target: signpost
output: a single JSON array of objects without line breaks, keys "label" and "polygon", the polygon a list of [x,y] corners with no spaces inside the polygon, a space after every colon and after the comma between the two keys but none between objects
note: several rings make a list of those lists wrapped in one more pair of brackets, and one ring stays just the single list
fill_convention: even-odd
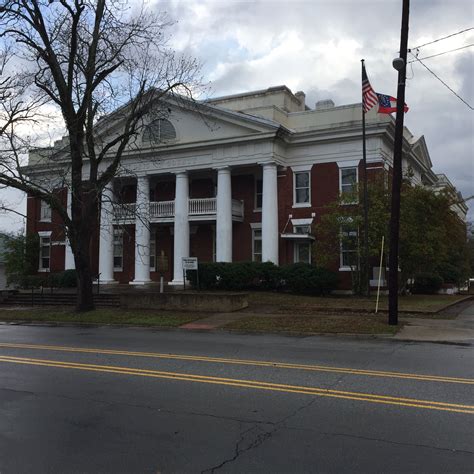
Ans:
[{"label": "signpost", "polygon": [[184,257],[182,258],[183,280],[183,289],[185,289],[186,277],[186,273],[188,270],[192,270],[196,271],[197,281],[197,287],[199,290],[199,281],[198,262],[198,258],[196,257]]}]

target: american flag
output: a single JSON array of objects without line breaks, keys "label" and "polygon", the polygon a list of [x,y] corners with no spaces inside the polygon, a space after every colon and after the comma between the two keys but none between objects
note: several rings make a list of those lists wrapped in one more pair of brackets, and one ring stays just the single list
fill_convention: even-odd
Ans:
[{"label": "american flag", "polygon": [[365,69],[365,65],[362,65],[362,86],[363,108],[365,113],[369,111],[374,105],[378,104],[378,99],[377,95],[370,84]]}]

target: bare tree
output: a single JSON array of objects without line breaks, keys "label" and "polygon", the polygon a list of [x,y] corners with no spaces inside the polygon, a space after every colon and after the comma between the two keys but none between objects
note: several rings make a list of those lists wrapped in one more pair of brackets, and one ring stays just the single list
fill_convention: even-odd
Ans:
[{"label": "bare tree", "polygon": [[[98,222],[101,191],[119,171],[124,151],[131,147],[143,124],[143,119],[164,95],[175,94],[192,98],[193,87],[198,85],[199,64],[194,60],[178,56],[167,47],[166,32],[171,25],[165,14],[156,14],[143,10],[135,12],[117,2],[102,0],[2,0],[0,4],[0,37],[8,47],[3,56],[0,84],[0,93],[3,109],[0,118],[0,138],[2,145],[0,160],[0,185],[14,187],[46,202],[61,216],[73,252],[78,276],[78,311],[93,310],[92,279],[90,260],[91,227]],[[45,179],[30,179],[24,165],[25,143],[19,138],[18,125],[37,118],[39,113],[45,113],[46,106],[48,113],[61,113],[66,134],[61,151],[42,150],[39,161],[45,172]],[[53,174],[55,185],[67,185],[72,191],[71,216],[50,184]]]}]

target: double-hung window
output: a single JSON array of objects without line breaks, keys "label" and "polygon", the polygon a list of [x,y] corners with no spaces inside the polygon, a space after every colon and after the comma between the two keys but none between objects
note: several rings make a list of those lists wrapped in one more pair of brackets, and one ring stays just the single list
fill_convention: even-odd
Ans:
[{"label": "double-hung window", "polygon": [[261,210],[262,206],[263,186],[263,180],[261,179],[255,179],[255,198],[254,202],[255,206],[255,210]]},{"label": "double-hung window", "polygon": [[358,167],[348,167],[346,168],[340,168],[340,192],[341,196],[345,196],[350,198],[350,201],[355,203],[358,201],[357,194],[358,172]]},{"label": "double-hung window", "polygon": [[297,172],[294,172],[294,207],[303,207],[310,206],[311,200],[310,172],[311,171],[301,171]]},{"label": "double-hung window", "polygon": [[114,240],[113,245],[113,253],[114,267],[114,271],[123,271],[123,229],[114,229],[113,236]]},{"label": "double-hung window", "polygon": [[[300,241],[302,242],[296,240],[294,243],[294,263],[311,263],[311,242],[305,241]],[[311,230],[311,225],[293,225],[293,232],[297,234],[310,234]]]},{"label": "double-hung window", "polygon": [[40,214],[40,221],[43,222],[51,222],[51,208],[48,203],[42,200],[41,199]]},{"label": "double-hung window", "polygon": [[252,261],[261,262],[262,260],[262,232],[261,228],[253,228],[252,231]]},{"label": "double-hung window", "polygon": [[51,250],[51,237],[49,232],[44,234],[40,234],[40,248],[39,271],[41,272],[50,272]]},{"label": "double-hung window", "polygon": [[150,240],[150,271],[155,271],[156,266],[155,261],[156,263],[156,237],[152,236]]},{"label": "double-hung window", "polygon": [[346,269],[353,269],[358,267],[357,257],[358,237],[358,232],[354,227],[345,225],[341,227],[341,249],[340,262],[341,268]]}]

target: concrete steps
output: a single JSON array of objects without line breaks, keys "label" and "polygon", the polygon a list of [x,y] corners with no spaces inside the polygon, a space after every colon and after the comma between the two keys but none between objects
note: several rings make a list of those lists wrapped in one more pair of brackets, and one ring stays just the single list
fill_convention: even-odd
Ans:
[{"label": "concrete steps", "polygon": [[[76,295],[73,293],[52,293],[45,292],[42,294],[38,292],[33,294],[31,293],[25,292],[11,295],[4,299],[3,304],[9,305],[32,306],[42,305],[47,306],[75,306],[76,302]],[[120,303],[120,298],[118,294],[101,294],[93,296],[96,307],[119,307]]]}]

